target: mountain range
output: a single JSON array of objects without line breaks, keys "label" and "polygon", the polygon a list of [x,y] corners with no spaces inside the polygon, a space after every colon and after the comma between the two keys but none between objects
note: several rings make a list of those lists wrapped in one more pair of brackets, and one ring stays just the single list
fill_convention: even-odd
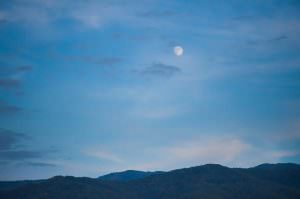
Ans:
[{"label": "mountain range", "polygon": [[120,181],[128,181],[135,180],[147,177],[148,176],[154,175],[157,174],[161,174],[165,172],[159,171],[151,172],[149,171],[145,172],[145,171],[127,170],[128,171],[118,172],[112,173],[105,175],[99,177],[100,180]]},{"label": "mountain range", "polygon": [[56,176],[46,180],[32,181],[0,182],[0,198],[11,199],[87,199],[170,199],[197,199],[201,198],[210,199],[273,199],[300,199],[300,165],[287,163],[283,164],[264,164],[250,168],[229,168],[221,165],[211,164],[174,170],[167,172],[146,172],[129,170],[129,171],[114,173],[95,178],[64,176]]}]

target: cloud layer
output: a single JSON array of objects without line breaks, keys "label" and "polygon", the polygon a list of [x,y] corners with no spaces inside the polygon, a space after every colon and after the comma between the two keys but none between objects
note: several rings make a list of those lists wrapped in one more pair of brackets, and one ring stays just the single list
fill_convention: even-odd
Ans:
[{"label": "cloud layer", "polygon": [[54,166],[54,164],[39,162],[31,162],[34,161],[41,160],[47,157],[50,154],[54,152],[50,150],[39,150],[27,149],[23,144],[27,142],[25,141],[30,141],[32,138],[22,133],[18,133],[10,130],[4,129],[0,129],[0,159],[1,165],[12,164],[25,164],[29,166],[36,166],[40,167],[45,166]]}]

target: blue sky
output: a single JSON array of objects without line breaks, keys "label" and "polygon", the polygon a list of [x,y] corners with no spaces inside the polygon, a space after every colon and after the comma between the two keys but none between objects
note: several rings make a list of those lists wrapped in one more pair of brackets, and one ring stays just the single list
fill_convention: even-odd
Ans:
[{"label": "blue sky", "polygon": [[[291,162],[300,163],[300,5],[298,1],[259,0],[239,1],[235,0],[219,1],[156,1],[109,1],[31,0],[25,1],[13,0],[0,2],[0,180],[9,180],[46,178],[56,175],[69,175],[94,177],[111,172],[129,169],[148,170],[168,170],[210,163],[217,163],[233,167],[250,167],[262,163]],[[174,54],[173,48],[178,45],[184,47],[184,53],[181,57]]]}]

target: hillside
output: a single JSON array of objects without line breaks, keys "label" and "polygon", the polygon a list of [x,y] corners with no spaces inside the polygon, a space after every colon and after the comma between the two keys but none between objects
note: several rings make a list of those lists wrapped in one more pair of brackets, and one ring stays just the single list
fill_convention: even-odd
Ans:
[{"label": "hillside", "polygon": [[132,170],[128,170],[123,172],[118,172],[112,173],[105,175],[99,177],[99,179],[103,180],[118,181],[128,181],[135,180],[147,177],[152,175],[164,173],[159,171],[153,172],[148,172]]},{"label": "hillside", "polygon": [[58,176],[39,183],[29,184],[19,187],[13,190],[2,192],[0,198],[6,198],[15,199],[19,198],[26,199],[48,198],[63,199],[67,198],[78,199],[82,199],[86,198],[93,199],[99,199],[103,198],[108,199],[155,199],[159,198],[168,199],[194,199],[198,198],[215,199],[253,198],[258,199],[264,199],[268,198],[277,199],[293,199],[300,198],[300,165],[292,164],[266,164],[247,169],[228,168],[220,165],[209,164],[206,165],[182,169],[152,175],[137,179],[124,181],[86,178],[68,177]]}]

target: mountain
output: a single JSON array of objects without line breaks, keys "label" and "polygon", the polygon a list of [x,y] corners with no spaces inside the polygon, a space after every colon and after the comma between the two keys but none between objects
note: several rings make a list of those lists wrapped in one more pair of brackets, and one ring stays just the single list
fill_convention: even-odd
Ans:
[{"label": "mountain", "polygon": [[251,175],[256,176],[256,177],[264,180],[273,181],[287,186],[299,188],[300,186],[300,169],[299,165],[295,164],[287,163],[285,164],[264,164],[248,169],[247,172]]},{"label": "mountain", "polygon": [[[112,181],[129,181],[143,178],[151,175],[163,173],[164,172],[159,171],[151,172],[148,171],[148,172],[132,170],[128,170],[126,171],[120,172],[116,172],[108,174],[98,177],[99,180]],[[12,190],[25,185],[37,183],[40,183],[47,180],[22,180],[20,181],[0,181],[0,191],[7,191]]]},{"label": "mountain", "polygon": [[153,175],[157,174],[161,174],[164,173],[160,171],[152,172],[148,172],[132,170],[127,170],[127,171],[111,173],[106,175],[101,176],[97,179],[105,180],[116,181],[128,181],[135,180],[147,177]]},{"label": "mountain", "polygon": [[[296,199],[300,198],[300,165],[294,164],[266,164],[247,169],[235,168],[230,168],[214,164],[208,164],[202,166],[180,169],[142,177],[131,180],[127,178],[119,180],[113,180],[85,178],[57,176],[38,183],[22,185],[12,190],[0,192],[0,198],[19,199],[17,198],[28,199],[48,199],[52,198],[59,199],[82,199],[86,198],[93,199],[157,199],[197,199],[201,198],[210,199],[238,199],[242,198],[251,199]],[[118,176],[120,173],[114,174]]]},{"label": "mountain", "polygon": [[0,191],[7,191],[12,190],[19,187],[29,184],[40,183],[44,181],[47,181],[45,180],[23,180],[21,181],[0,181]]}]

